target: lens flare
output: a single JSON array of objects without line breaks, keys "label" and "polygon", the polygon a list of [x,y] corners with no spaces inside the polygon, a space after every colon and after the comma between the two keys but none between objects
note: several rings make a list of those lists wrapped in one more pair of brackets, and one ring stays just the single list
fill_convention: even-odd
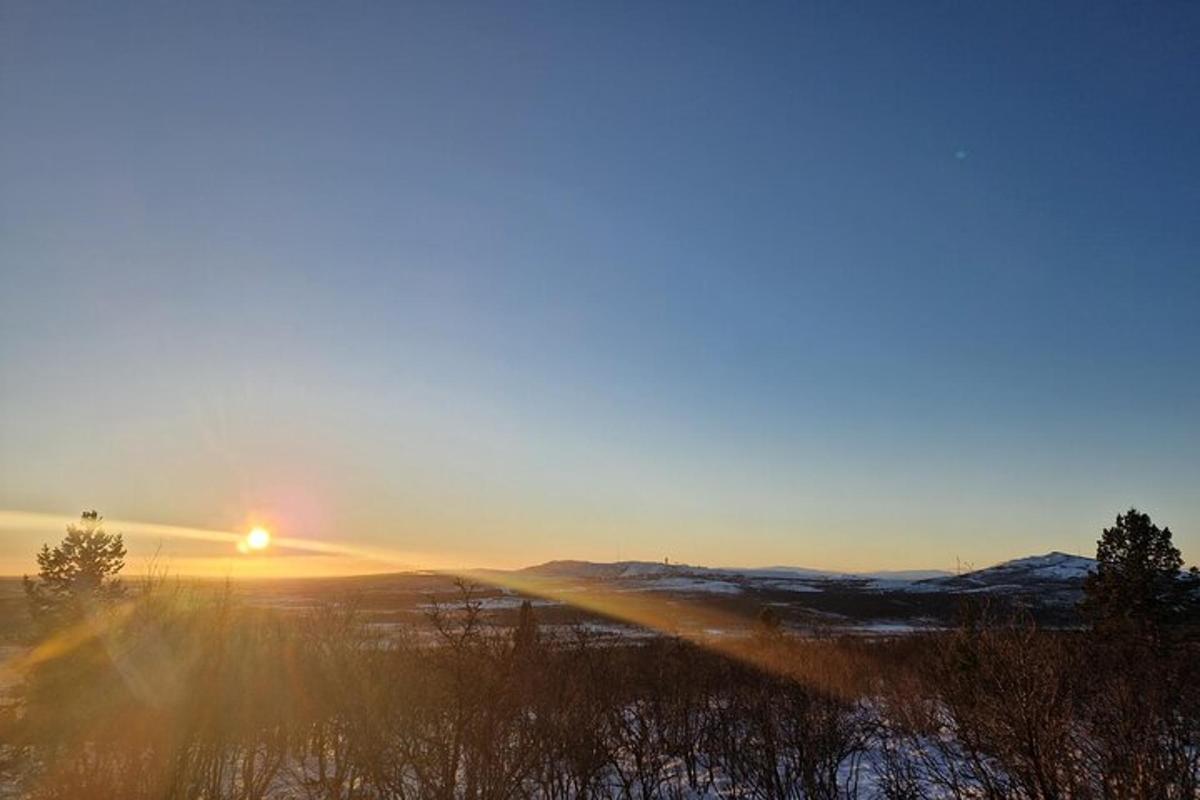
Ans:
[{"label": "lens flare", "polygon": [[[109,521],[113,529],[140,535],[234,543],[241,554],[263,550],[273,542],[281,548],[328,555],[353,557],[403,570],[423,569],[486,586],[507,589],[525,595],[544,598],[650,630],[678,637],[767,671],[799,681],[814,681],[813,677],[804,674],[805,664],[793,661],[781,662],[768,651],[756,646],[753,637],[747,636],[748,620],[735,612],[709,607],[704,603],[656,597],[651,593],[629,593],[603,586],[581,586],[571,581],[522,574],[449,567],[429,570],[434,559],[445,561],[445,557],[291,537],[273,538],[268,530],[257,526],[243,536],[233,532],[195,529],[131,521]],[[0,530],[11,528],[26,530],[60,530],[65,520],[64,516],[0,510]],[[81,629],[59,637],[32,656],[34,661],[50,658],[87,640]],[[0,662],[0,683],[10,669],[19,672],[31,663],[15,657]],[[743,631],[739,636],[712,632]],[[111,615],[105,625],[117,619]]]}]

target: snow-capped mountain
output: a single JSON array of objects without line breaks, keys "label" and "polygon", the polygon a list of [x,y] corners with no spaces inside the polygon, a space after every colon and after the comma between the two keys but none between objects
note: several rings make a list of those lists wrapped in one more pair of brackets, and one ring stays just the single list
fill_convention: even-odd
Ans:
[{"label": "snow-capped mountain", "polygon": [[1083,581],[1087,574],[1095,569],[1096,561],[1090,558],[1054,551],[1043,555],[1015,559],[986,568],[957,575],[918,582],[920,588],[954,592],[1014,592],[1034,590],[1081,589]]},{"label": "snow-capped mountain", "polygon": [[1015,559],[982,569],[956,575],[936,570],[920,570],[862,573],[843,573],[795,567],[739,568],[705,567],[664,562],[627,561],[604,563],[571,560],[553,561],[519,570],[523,575],[558,580],[598,581],[618,586],[625,590],[728,593],[773,591],[808,593],[829,591],[871,593],[904,592],[958,594],[972,592],[1014,593],[1028,591],[1079,591],[1084,578],[1095,566],[1093,559],[1055,551],[1048,554]]}]

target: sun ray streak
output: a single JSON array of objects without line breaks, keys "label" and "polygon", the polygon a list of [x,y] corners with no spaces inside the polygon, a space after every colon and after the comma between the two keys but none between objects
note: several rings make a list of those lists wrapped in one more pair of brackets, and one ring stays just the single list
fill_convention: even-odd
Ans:
[{"label": "sun ray streak", "polygon": [[[766,657],[747,634],[749,619],[676,596],[658,596],[651,592],[626,591],[510,572],[464,568],[444,568],[430,571],[483,585],[553,601],[662,634],[676,636],[719,653],[777,673],[786,669]],[[399,570],[422,569],[422,556],[409,552],[376,547],[352,546],[343,543],[293,537],[271,537],[272,546],[315,553],[364,559]],[[111,529],[128,534],[230,543],[235,545],[245,538],[239,533],[124,520],[108,520]],[[96,631],[83,628],[68,630],[31,653],[2,666],[6,670],[21,670],[76,646]],[[0,529],[61,530],[68,518],[58,515],[0,510]]]}]

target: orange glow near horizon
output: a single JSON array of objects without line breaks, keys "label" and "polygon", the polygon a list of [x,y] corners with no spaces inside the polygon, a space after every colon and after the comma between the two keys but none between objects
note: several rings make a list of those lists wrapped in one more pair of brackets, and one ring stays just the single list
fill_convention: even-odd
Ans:
[{"label": "orange glow near horizon", "polygon": [[[257,523],[244,533],[106,518],[103,523],[109,532],[122,534],[130,551],[126,561],[133,569],[141,556],[158,571],[164,569],[184,577],[252,578],[261,577],[319,577],[421,570],[449,570],[462,566],[443,554],[346,544],[342,542],[273,535],[268,527]],[[57,542],[67,525],[79,519],[68,515],[0,510],[0,531],[15,531],[29,536],[31,555],[44,541]],[[159,552],[156,547],[172,541],[183,543],[212,543],[214,547],[183,556],[174,556],[168,551]],[[15,574],[29,573],[35,565],[18,565]],[[238,555],[263,555],[270,553],[270,558],[242,558]]]},{"label": "orange glow near horizon", "polygon": [[[777,673],[803,679],[802,669],[774,661],[747,636],[751,619],[685,599],[661,597],[651,593],[626,593],[600,586],[588,586],[559,579],[473,569],[453,568],[433,570],[480,585],[490,586],[555,601],[650,630],[679,637],[709,649]],[[342,556],[413,569],[413,565],[405,560],[406,554],[384,550],[346,547],[335,543],[287,538],[274,539],[266,528],[255,526],[243,537],[225,532],[111,521],[110,531],[123,533],[132,529],[170,537],[228,542],[232,536],[242,552],[265,550],[273,541],[277,546],[327,556]],[[0,673],[16,676],[35,664],[72,649],[110,625],[120,625],[133,606],[132,601],[119,605],[114,614],[89,620],[87,624],[63,631],[28,654],[21,654],[0,663]],[[0,511],[0,528],[11,526],[16,518],[26,525],[63,523],[59,516]]]}]

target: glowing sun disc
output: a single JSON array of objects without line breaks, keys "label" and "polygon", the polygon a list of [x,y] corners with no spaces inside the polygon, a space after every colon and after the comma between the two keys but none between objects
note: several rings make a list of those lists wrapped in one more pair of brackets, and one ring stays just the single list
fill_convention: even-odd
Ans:
[{"label": "glowing sun disc", "polygon": [[262,550],[269,546],[271,538],[269,531],[261,527],[254,527],[247,535],[245,541],[247,548],[251,550]]}]

